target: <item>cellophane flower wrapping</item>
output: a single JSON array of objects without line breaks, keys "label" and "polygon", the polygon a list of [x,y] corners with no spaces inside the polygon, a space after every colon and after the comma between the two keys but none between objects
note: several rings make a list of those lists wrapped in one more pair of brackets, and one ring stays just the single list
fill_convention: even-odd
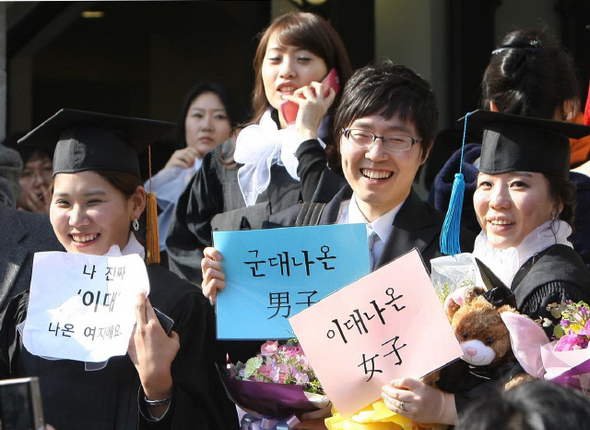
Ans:
[{"label": "cellophane flower wrapping", "polygon": [[455,255],[438,257],[431,259],[431,281],[436,292],[442,304],[444,304],[446,298],[455,290],[466,287],[473,287],[479,283],[478,274],[478,270],[474,261],[471,253],[464,253]]},{"label": "cellophane flower wrapping", "polygon": [[[584,301],[575,302],[567,301],[559,304],[553,302],[548,308],[554,318],[559,318],[559,324],[554,325],[553,335],[553,341],[541,347],[541,356],[544,368],[546,372],[544,378],[560,384],[578,389],[590,396],[590,348],[588,348],[590,339],[590,307]],[[553,325],[550,320],[545,319],[543,323],[545,327]]]},{"label": "cellophane flower wrapping", "polygon": [[331,403],[324,394],[323,389],[300,346],[296,340],[292,339],[280,346],[278,341],[267,341],[262,345],[260,353],[243,363],[230,364],[222,379],[231,398],[236,404],[248,414],[258,418],[285,419],[294,415],[300,420],[322,418],[330,414]]}]

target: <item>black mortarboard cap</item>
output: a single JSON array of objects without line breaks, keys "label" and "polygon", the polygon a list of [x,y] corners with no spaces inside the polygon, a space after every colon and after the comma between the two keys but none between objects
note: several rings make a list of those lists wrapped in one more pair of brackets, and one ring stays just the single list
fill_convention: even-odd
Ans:
[{"label": "black mortarboard cap", "polygon": [[476,111],[470,114],[467,127],[471,130],[483,130],[481,157],[479,169],[482,173],[497,174],[515,171],[531,171],[568,178],[570,166],[570,149],[569,138],[579,138],[590,135],[590,127],[573,123],[486,111]]},{"label": "black mortarboard cap", "polygon": [[69,109],[62,109],[19,140],[19,144],[44,147],[49,151],[54,150],[53,166],[54,176],[58,173],[72,173],[89,170],[111,170],[131,173],[140,176],[140,170],[137,154],[159,139],[163,135],[174,128],[175,124],[167,122],[145,119],[126,117]]}]

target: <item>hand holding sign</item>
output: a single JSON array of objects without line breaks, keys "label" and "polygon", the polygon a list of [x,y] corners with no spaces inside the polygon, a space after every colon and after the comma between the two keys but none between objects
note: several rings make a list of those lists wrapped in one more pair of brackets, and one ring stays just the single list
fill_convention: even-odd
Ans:
[{"label": "hand holding sign", "polygon": [[444,392],[411,378],[404,378],[391,381],[391,383],[383,388],[382,397],[386,405],[389,409],[420,423],[456,424],[457,413],[453,394]]},{"label": "hand holding sign", "polygon": [[172,386],[171,365],[180,347],[179,337],[177,333],[172,330],[168,336],[159,321],[155,311],[145,293],[141,292],[138,299],[136,315],[137,323],[129,343],[129,355],[140,377],[145,394],[148,399],[163,399],[170,396]]},{"label": "hand holding sign", "polygon": [[139,291],[149,291],[149,282],[145,264],[138,254],[122,256],[100,256],[59,252],[35,253],[28,310],[23,337],[24,346],[33,354],[49,358],[66,359],[89,362],[103,362],[116,355],[123,355],[127,352],[129,340],[135,323],[135,310]]},{"label": "hand holding sign", "polygon": [[414,250],[324,299],[320,302],[292,317],[289,321],[325,391],[342,415],[349,415],[368,405],[380,397],[382,387],[394,379],[408,376],[418,378],[461,356],[462,352],[431,283],[418,251]]},{"label": "hand holding sign", "polygon": [[217,293],[225,288],[225,274],[224,274],[221,262],[223,258],[221,253],[213,247],[206,247],[203,252],[203,258],[201,261],[201,265],[203,276],[202,288],[204,296],[209,299],[211,303],[216,303]]},{"label": "hand holding sign", "polygon": [[[288,318],[369,272],[369,259],[365,224],[347,224],[340,225],[313,226],[241,231],[217,231],[213,233],[215,246],[223,256],[223,271],[225,275],[225,288],[217,293],[217,334],[219,339],[286,339],[292,336]],[[211,261],[209,269],[219,272],[221,267],[218,261]],[[219,277],[206,277],[215,281],[222,281]]]}]

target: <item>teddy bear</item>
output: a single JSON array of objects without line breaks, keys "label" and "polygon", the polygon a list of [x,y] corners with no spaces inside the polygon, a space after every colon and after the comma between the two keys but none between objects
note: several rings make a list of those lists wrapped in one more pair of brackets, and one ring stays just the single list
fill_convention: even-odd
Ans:
[{"label": "teddy bear", "polygon": [[494,306],[484,295],[482,289],[470,287],[459,292],[447,299],[445,309],[456,337],[460,344],[464,354],[461,359],[432,374],[425,376],[424,381],[445,391],[455,393],[471,391],[484,382],[492,380],[499,381],[506,389],[519,383],[542,376],[542,365],[540,359],[540,345],[548,342],[544,330],[528,317],[521,314],[513,307],[509,305]]}]

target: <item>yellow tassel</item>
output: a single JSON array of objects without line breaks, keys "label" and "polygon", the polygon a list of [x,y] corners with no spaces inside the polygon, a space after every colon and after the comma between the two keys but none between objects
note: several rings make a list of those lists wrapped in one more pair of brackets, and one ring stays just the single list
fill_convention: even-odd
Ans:
[{"label": "yellow tassel", "polygon": [[152,191],[147,194],[146,218],[147,224],[146,263],[147,265],[158,264],[160,263],[159,237],[157,215],[157,203],[155,194]]}]

